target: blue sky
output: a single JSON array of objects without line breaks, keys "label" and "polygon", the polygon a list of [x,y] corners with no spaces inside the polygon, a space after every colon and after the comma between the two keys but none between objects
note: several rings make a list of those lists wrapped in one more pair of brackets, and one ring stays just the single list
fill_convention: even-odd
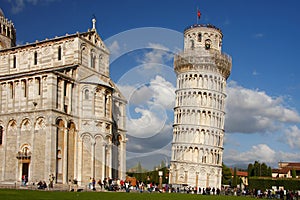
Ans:
[{"label": "blue sky", "polygon": [[256,160],[267,163],[273,167],[277,166],[278,161],[291,161],[300,162],[300,79],[296,76],[300,74],[300,65],[298,59],[300,55],[300,41],[298,37],[300,33],[300,22],[298,14],[300,7],[300,2],[296,0],[225,0],[177,0],[157,0],[147,1],[135,0],[119,1],[115,0],[105,1],[87,0],[83,1],[69,0],[0,0],[0,6],[4,12],[6,17],[13,21],[17,30],[17,44],[23,44],[72,33],[87,31],[91,26],[91,19],[94,14],[97,20],[97,31],[110,49],[111,53],[111,77],[119,86],[129,101],[128,113],[128,132],[127,165],[130,167],[140,161],[147,169],[159,164],[162,159],[169,163],[172,134],[174,95],[176,77],[173,71],[173,55],[183,48],[183,30],[188,26],[196,23],[197,7],[201,10],[202,15],[199,23],[208,24],[213,24],[221,29],[224,35],[223,42],[223,51],[232,56],[233,62],[231,75],[228,80],[225,129],[226,133],[224,148],[223,161],[228,165],[240,165],[252,163]]}]

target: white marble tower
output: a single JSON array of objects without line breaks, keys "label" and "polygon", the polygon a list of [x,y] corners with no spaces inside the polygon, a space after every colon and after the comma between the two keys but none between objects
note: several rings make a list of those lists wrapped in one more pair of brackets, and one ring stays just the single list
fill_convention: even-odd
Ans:
[{"label": "white marble tower", "polygon": [[230,74],[231,68],[231,57],[221,52],[223,35],[220,29],[212,25],[204,25],[196,24],[185,29],[184,34],[184,51],[176,55],[174,59],[174,67],[177,77],[176,104],[174,110],[174,119],[173,134],[172,153],[170,171],[170,184],[186,184],[193,187],[208,188],[221,188],[222,166],[223,142],[224,135],[225,103],[226,94],[225,92],[226,86],[226,81]]}]

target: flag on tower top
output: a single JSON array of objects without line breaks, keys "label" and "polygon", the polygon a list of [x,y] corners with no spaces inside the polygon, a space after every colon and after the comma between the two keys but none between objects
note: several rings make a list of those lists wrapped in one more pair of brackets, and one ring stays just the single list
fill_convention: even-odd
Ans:
[{"label": "flag on tower top", "polygon": [[197,16],[199,20],[201,16],[201,13],[199,9],[197,9]]}]

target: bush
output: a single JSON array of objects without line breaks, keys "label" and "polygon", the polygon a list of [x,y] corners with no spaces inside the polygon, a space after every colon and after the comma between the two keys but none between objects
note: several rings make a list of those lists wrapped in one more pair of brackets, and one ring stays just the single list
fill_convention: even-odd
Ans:
[{"label": "bush", "polygon": [[264,190],[272,188],[272,186],[278,186],[276,187],[282,186],[286,189],[291,190],[300,190],[300,179],[292,179],[282,178],[276,179],[268,178],[264,178],[250,177],[248,181],[249,181],[249,189],[257,189]]}]

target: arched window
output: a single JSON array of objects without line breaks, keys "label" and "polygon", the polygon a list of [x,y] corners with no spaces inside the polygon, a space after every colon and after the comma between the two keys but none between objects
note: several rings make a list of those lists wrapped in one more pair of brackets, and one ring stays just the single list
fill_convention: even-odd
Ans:
[{"label": "arched window", "polygon": [[26,80],[22,80],[21,83],[22,81],[23,95],[25,97],[27,97],[27,85]]},{"label": "arched window", "polygon": [[34,55],[34,65],[37,65],[37,52],[35,50]]},{"label": "arched window", "polygon": [[16,55],[14,55],[13,58],[13,68],[16,68]]},{"label": "arched window", "polygon": [[28,156],[30,153],[28,146],[26,146],[22,148],[22,151],[23,155]]},{"label": "arched window", "polygon": [[10,30],[9,26],[7,29],[7,37],[11,37]]},{"label": "arched window", "polygon": [[61,60],[62,52],[61,46],[59,46],[58,49],[58,60]]},{"label": "arched window", "polygon": [[202,163],[206,163],[206,156],[203,156],[202,159]]},{"label": "arched window", "polygon": [[210,49],[211,45],[211,40],[207,39],[206,41],[205,39],[205,48],[206,50]]},{"label": "arched window", "polygon": [[41,81],[40,77],[36,77],[37,93],[39,96],[41,93],[42,88],[41,87]]},{"label": "arched window", "polygon": [[108,94],[105,94],[104,97],[104,117],[106,117],[107,105],[107,101],[108,103],[107,99],[108,101]]},{"label": "arched window", "polygon": [[0,126],[0,145],[2,145],[3,141],[3,128],[4,127]]},{"label": "arched window", "polygon": [[194,49],[194,40],[190,40],[191,44],[191,49]]},{"label": "arched window", "polygon": [[15,92],[14,87],[14,83],[12,82],[10,82],[10,95],[12,99],[14,98],[14,94]]},{"label": "arched window", "polygon": [[83,46],[81,48],[80,63],[83,64],[83,61],[86,59],[83,58],[85,54],[86,48],[87,47]]},{"label": "arched window", "polygon": [[84,93],[85,95],[85,100],[88,100],[89,98],[89,90],[87,88]]},{"label": "arched window", "polygon": [[96,61],[95,56],[93,52],[91,52],[90,57],[90,67],[94,69],[95,67],[95,63]]},{"label": "arched window", "polygon": [[201,42],[202,38],[202,34],[200,32],[198,35],[198,42]]},{"label": "arched window", "polygon": [[102,70],[101,69],[101,67],[103,60],[103,56],[101,53],[98,58],[98,71]]}]

